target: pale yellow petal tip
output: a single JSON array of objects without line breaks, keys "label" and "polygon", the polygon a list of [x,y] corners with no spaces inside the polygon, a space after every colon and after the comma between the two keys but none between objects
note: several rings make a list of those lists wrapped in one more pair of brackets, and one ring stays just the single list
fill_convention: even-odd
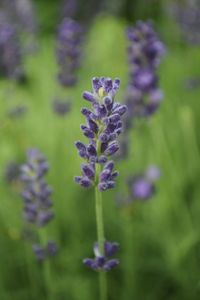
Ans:
[{"label": "pale yellow petal tip", "polygon": [[103,87],[100,87],[98,91],[98,96],[101,98],[105,97],[107,94],[104,89]]}]

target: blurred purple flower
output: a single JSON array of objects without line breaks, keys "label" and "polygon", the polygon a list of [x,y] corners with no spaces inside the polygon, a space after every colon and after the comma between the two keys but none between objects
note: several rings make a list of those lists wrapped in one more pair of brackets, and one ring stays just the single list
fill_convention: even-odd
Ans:
[{"label": "blurred purple flower", "polygon": [[101,271],[108,272],[119,264],[119,260],[117,259],[109,259],[118,251],[119,247],[119,244],[115,242],[112,242],[106,241],[104,245],[104,247],[105,255],[102,255],[99,251],[98,243],[95,243],[93,249],[95,256],[95,258],[94,259],[88,258],[84,259],[83,262],[85,265],[96,271]]},{"label": "blurred purple flower", "polygon": [[175,2],[175,3],[171,2],[169,7],[169,11],[170,13],[178,24],[181,30],[183,38],[189,45],[199,45],[200,43],[200,5],[199,1],[191,1],[189,0],[182,3]]},{"label": "blurred purple flower", "polygon": [[128,181],[129,191],[129,195],[132,200],[145,200],[149,199],[154,195],[155,191],[155,184],[156,180],[160,177],[160,170],[155,166],[150,166],[146,171],[145,173],[136,175],[132,177],[130,177]]},{"label": "blurred purple flower", "polygon": [[121,146],[122,150],[117,157],[121,159],[125,158],[129,154],[128,143],[129,145],[128,134],[129,130],[133,127],[135,120],[139,118],[149,117],[156,112],[163,98],[163,92],[159,89],[158,84],[159,79],[156,71],[165,52],[165,47],[159,39],[150,22],[143,22],[139,21],[134,28],[130,27],[127,31],[127,35],[130,42],[128,49],[129,71],[129,82],[126,91],[125,100],[128,110],[125,118],[124,119],[125,126],[124,134],[121,140]]},{"label": "blurred purple flower", "polygon": [[5,170],[4,171],[4,178],[7,183],[11,183],[19,179],[20,173],[20,164],[16,162],[9,162],[6,166]]},{"label": "blurred purple flower", "polygon": [[58,250],[57,245],[54,241],[50,241],[44,246],[42,246],[38,244],[33,244],[32,246],[33,252],[34,252],[37,259],[40,262],[44,261],[48,256],[54,256],[56,255]]},{"label": "blurred purple flower", "polygon": [[130,70],[130,74],[129,83],[127,89],[126,98],[126,102],[129,109],[128,112],[127,118],[141,117],[148,116],[152,115],[157,109],[163,97],[162,92],[158,88],[158,77],[156,74],[156,69],[158,68],[161,59],[165,52],[165,47],[159,39],[150,22],[146,22],[146,23],[139,21],[134,28],[129,28],[127,32],[128,38],[130,42],[129,46],[128,51]]},{"label": "blurred purple flower", "polygon": [[0,19],[0,76],[1,76],[12,79],[21,80],[24,76],[24,72],[22,66],[22,57],[20,41],[19,41],[16,30],[14,25],[10,23],[4,18]]},{"label": "blurred purple flower", "polygon": [[[38,228],[43,227],[49,223],[53,219],[54,215],[51,209],[53,204],[50,198],[52,193],[52,189],[48,185],[44,179],[44,177],[48,171],[49,167],[43,155],[36,149],[30,149],[27,153],[27,163],[21,166],[21,179],[24,183],[24,189],[22,193],[22,197],[24,201],[24,217],[27,222],[33,224]],[[39,260],[42,260],[44,255],[46,255],[45,252],[46,251],[50,253],[54,247],[50,241],[47,245],[47,250],[43,251],[45,246],[37,245],[32,247],[34,251]]]},{"label": "blurred purple flower", "polygon": [[77,81],[76,71],[79,67],[80,63],[80,53],[81,55],[80,47],[82,40],[82,29],[79,23],[71,19],[68,18],[63,20],[58,29],[57,41],[57,45],[56,50],[57,60],[59,67],[58,79],[61,85],[65,87],[70,87],[75,85]]},{"label": "blurred purple flower", "polygon": [[64,117],[70,110],[70,103],[66,101],[57,99],[56,98],[53,102],[52,108],[53,106],[53,111],[58,115],[62,117]]}]

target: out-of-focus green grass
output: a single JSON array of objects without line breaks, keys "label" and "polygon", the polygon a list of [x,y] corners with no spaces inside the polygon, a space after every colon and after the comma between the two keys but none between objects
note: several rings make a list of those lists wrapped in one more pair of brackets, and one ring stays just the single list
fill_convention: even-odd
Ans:
[{"label": "out-of-focus green grass", "polygon": [[[55,300],[61,299],[80,300],[98,299],[97,275],[82,265],[82,258],[92,255],[92,245],[96,238],[93,190],[83,190],[73,183],[73,176],[80,173],[80,161],[74,146],[74,140],[83,139],[79,127],[84,120],[80,113],[80,108],[88,104],[81,99],[82,92],[91,88],[90,79],[94,76],[120,77],[122,82],[118,100],[122,99],[127,82],[126,41],[124,34],[125,24],[112,18],[99,18],[86,37],[82,68],[79,73],[80,82],[75,89],[64,92],[59,91],[55,78],[56,68],[52,40],[43,38],[41,42],[41,51],[35,56],[27,60],[26,67],[30,81],[26,87],[11,87],[5,82],[0,83],[1,116],[0,141],[1,186],[0,197],[0,300],[25,300],[46,299],[43,274],[32,253],[31,246],[20,238],[23,225],[21,214],[22,202],[18,194],[20,187],[7,185],[3,180],[2,174],[7,163],[11,160],[25,161],[25,150],[31,147],[37,147],[45,154],[51,166],[48,179],[54,190],[53,196],[56,218],[48,227],[48,235],[58,241],[60,250],[58,255],[51,262],[51,287]],[[199,271],[200,261],[200,192],[199,179],[200,171],[199,164],[200,160],[199,107],[199,90],[188,92],[184,87],[184,79],[199,73],[200,56],[198,48],[180,48],[173,33],[172,40],[164,24],[161,29],[169,43],[167,55],[160,68],[161,85],[165,93],[165,99],[156,115],[131,133],[131,151],[129,159],[117,163],[120,173],[116,190],[104,193],[104,205],[106,239],[119,241],[121,246],[119,257],[121,262],[119,267],[108,274],[109,299],[131,300],[180,299],[199,299],[200,287]],[[118,208],[114,201],[117,193],[126,194],[125,182],[127,177],[137,171],[145,168],[150,164],[157,164],[162,171],[162,176],[157,186],[157,195],[151,200],[144,203],[137,203],[125,208]],[[71,99],[72,110],[64,119],[54,115],[51,108],[51,101],[59,94]],[[19,103],[26,104],[29,112],[23,119],[11,120],[5,117],[5,113],[9,107]],[[7,90],[13,89],[13,94]]]}]

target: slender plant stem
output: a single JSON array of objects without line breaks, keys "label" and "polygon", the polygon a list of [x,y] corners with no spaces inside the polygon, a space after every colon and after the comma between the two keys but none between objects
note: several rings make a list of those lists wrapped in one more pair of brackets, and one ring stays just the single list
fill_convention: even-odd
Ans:
[{"label": "slender plant stem", "polygon": [[[99,250],[102,255],[104,255],[104,240],[105,240],[104,236],[104,232],[103,213],[103,207],[102,194],[99,190],[97,186],[95,188],[96,214],[97,234]],[[107,300],[107,286],[106,273],[101,271],[100,273],[99,271],[99,278],[100,296],[100,300]],[[96,182],[98,182],[99,175],[101,171],[101,169],[100,165],[96,165]]]},{"label": "slender plant stem", "polygon": [[[47,257],[42,263],[43,274],[45,287],[46,296],[47,300],[53,300],[52,287],[51,272],[50,263]],[[47,242],[46,232],[45,228],[41,228],[39,231],[39,234],[40,240],[43,246],[45,246]]]}]

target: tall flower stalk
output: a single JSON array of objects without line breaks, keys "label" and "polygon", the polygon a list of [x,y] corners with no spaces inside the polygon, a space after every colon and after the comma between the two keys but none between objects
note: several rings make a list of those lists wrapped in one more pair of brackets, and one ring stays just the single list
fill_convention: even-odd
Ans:
[{"label": "tall flower stalk", "polygon": [[77,81],[77,77],[76,72],[79,67],[80,63],[80,52],[81,54],[80,47],[82,38],[82,31],[81,27],[79,23],[69,18],[65,18],[61,23],[58,28],[57,41],[56,50],[57,62],[59,66],[58,77],[59,84],[63,87],[73,87]]},{"label": "tall flower stalk", "polygon": [[114,98],[119,88],[120,80],[101,77],[92,79],[93,92],[83,92],[83,98],[91,103],[92,109],[82,108],[81,113],[85,116],[87,124],[81,126],[82,133],[88,138],[89,142],[87,145],[78,140],[75,144],[79,154],[85,161],[85,163],[81,165],[82,175],[74,177],[77,184],[85,188],[95,187],[95,193],[96,218],[97,232],[97,241],[94,245],[94,251],[95,259],[87,258],[83,261],[85,265],[96,271],[99,271],[100,287],[100,300],[107,300],[106,274],[105,273],[118,265],[119,261],[116,259],[110,259],[117,251],[119,247],[119,244],[110,242],[105,239],[103,216],[103,206],[102,193],[107,190],[115,187],[116,178],[119,176],[118,172],[114,170],[114,162],[109,158],[119,150],[119,146],[117,140],[118,136],[122,133],[122,123],[121,118],[126,111],[126,106],[119,103],[115,102]]},{"label": "tall flower stalk", "polygon": [[165,48],[163,44],[160,40],[151,23],[138,21],[135,27],[129,27],[127,31],[127,35],[129,42],[128,51],[129,73],[129,79],[125,96],[125,102],[128,108],[128,112],[125,118],[125,133],[121,142],[121,150],[120,157],[122,158],[128,156],[128,146],[129,140],[128,136],[131,128],[135,125],[135,121],[142,118],[151,117],[158,109],[163,98],[163,93],[159,86],[159,78],[157,74],[157,70],[160,63],[161,59],[165,52]]},{"label": "tall flower stalk", "polygon": [[22,56],[21,45],[14,25],[5,18],[2,16],[0,16],[0,77],[3,77],[14,80],[21,80],[24,74],[22,64]]},{"label": "tall flower stalk", "polygon": [[[82,29],[81,25],[77,22],[70,18],[64,18],[60,24],[59,24],[56,41],[56,56],[58,67],[58,73],[57,78],[59,85],[59,94],[61,89],[66,90],[73,87],[77,84],[77,71],[80,66],[81,49],[82,37]],[[56,95],[56,99],[54,100],[53,109],[58,115],[63,116],[70,111],[70,104],[67,100],[62,100],[62,96]]]},{"label": "tall flower stalk", "polygon": [[49,187],[44,178],[49,168],[48,164],[46,160],[42,154],[36,149],[30,149],[27,153],[27,163],[21,166],[21,179],[24,183],[24,189],[22,195],[24,202],[24,218],[27,224],[32,225],[31,229],[37,233],[37,238],[34,242],[32,246],[33,251],[35,254],[37,259],[42,265],[44,273],[44,279],[46,282],[46,292],[48,296],[50,300],[52,295],[51,290],[51,280],[50,267],[49,262],[47,258],[55,255],[57,251],[57,247],[54,241],[48,240],[47,234],[45,228],[46,225],[53,219],[54,215],[52,208],[53,203],[50,198],[53,190]]}]

